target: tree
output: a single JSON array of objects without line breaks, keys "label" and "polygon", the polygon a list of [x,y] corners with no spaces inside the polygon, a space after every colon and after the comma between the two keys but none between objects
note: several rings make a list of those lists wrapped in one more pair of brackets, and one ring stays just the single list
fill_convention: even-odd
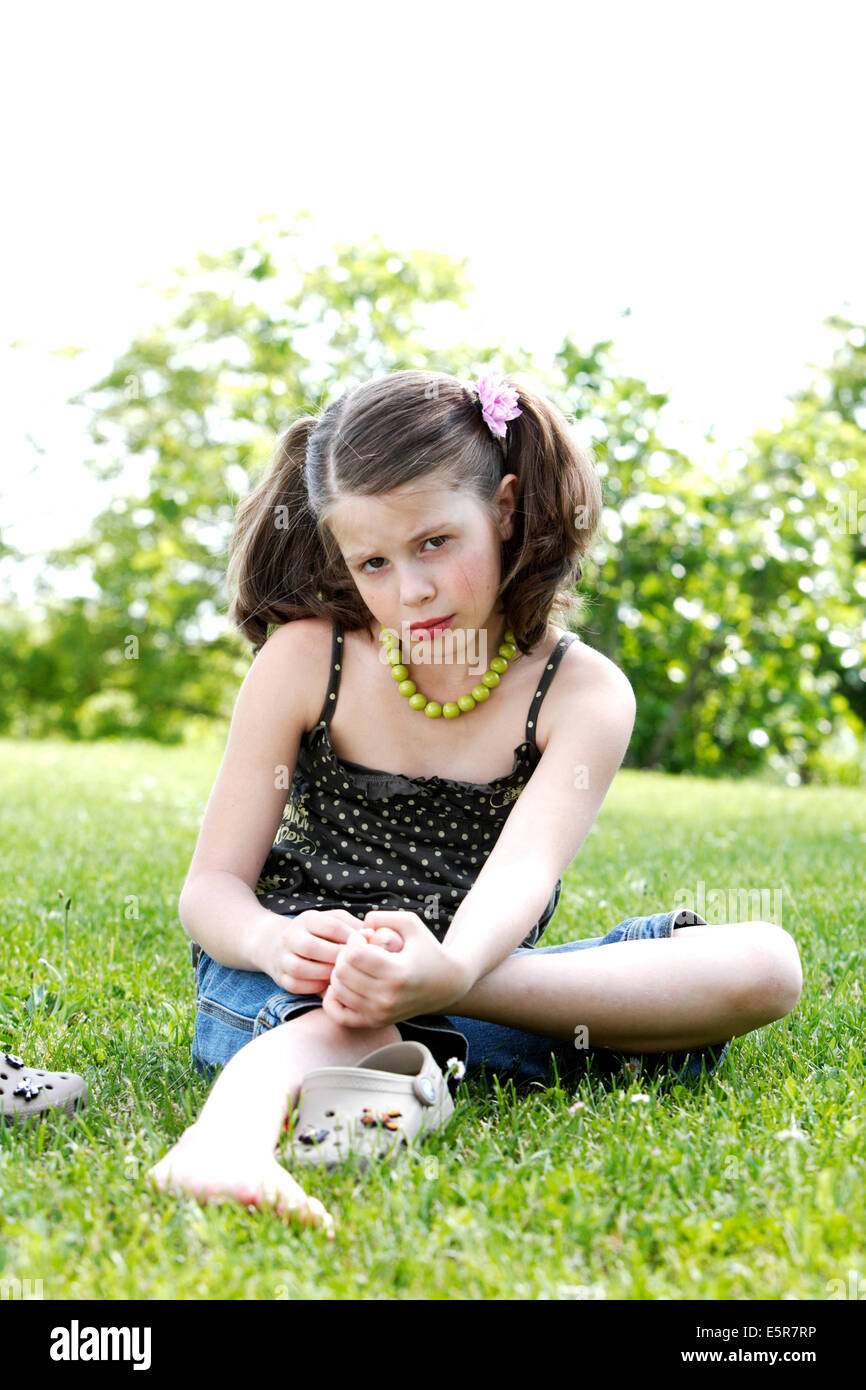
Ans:
[{"label": "tree", "polygon": [[607,362],[611,342],[597,343],[585,356],[568,340],[560,356],[575,415],[592,428],[597,461],[610,501],[586,580],[597,606],[587,635],[629,673],[638,695],[638,716],[626,764],[705,773],[754,771],[766,761],[795,781],[828,774],[858,777],[858,760],[829,762],[823,749],[830,734],[845,729],[862,741],[864,684],[863,537],[828,524],[824,499],[842,505],[827,479],[856,476],[863,505],[863,368],[860,330],[840,319],[829,321],[849,333],[828,374],[830,391],[816,388],[797,396],[795,416],[774,436],[760,431],[739,458],[727,458],[712,478],[659,438],[658,417],[668,400],[634,378],[616,378]]},{"label": "tree", "polygon": [[123,732],[170,740],[179,739],[190,716],[226,717],[249,658],[248,648],[226,622],[225,571],[236,501],[266,462],[278,434],[296,415],[316,412],[326,398],[374,372],[417,366],[453,371],[460,352],[446,356],[425,348],[418,316],[430,305],[463,305],[468,288],[463,264],[429,251],[399,257],[374,237],[368,245],[338,245],[329,264],[304,268],[297,249],[309,215],[303,213],[288,230],[265,218],[256,240],[216,256],[203,253],[165,294],[176,307],[172,322],[134,340],[103,379],[74,399],[94,408],[91,435],[100,452],[87,462],[105,481],[116,480],[132,462],[145,474],[141,495],[120,495],[95,518],[86,536],[47,557],[55,567],[89,563],[99,598],[59,608],[50,641],[61,641],[67,619],[87,651],[87,668],[94,680],[69,693],[72,726],[83,736]]}]

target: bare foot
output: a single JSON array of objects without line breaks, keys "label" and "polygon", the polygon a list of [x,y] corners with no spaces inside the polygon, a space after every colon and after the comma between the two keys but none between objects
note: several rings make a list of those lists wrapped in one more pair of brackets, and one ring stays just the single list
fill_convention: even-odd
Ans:
[{"label": "bare foot", "polygon": [[239,1145],[233,1147],[223,1133],[216,1141],[212,1131],[200,1131],[194,1123],[161,1160],[144,1175],[160,1190],[192,1196],[204,1204],[214,1200],[234,1199],[248,1206],[273,1208],[278,1216],[290,1215],[302,1224],[323,1227],[329,1239],[334,1239],[333,1218],[320,1201],[309,1196],[275,1158]]}]

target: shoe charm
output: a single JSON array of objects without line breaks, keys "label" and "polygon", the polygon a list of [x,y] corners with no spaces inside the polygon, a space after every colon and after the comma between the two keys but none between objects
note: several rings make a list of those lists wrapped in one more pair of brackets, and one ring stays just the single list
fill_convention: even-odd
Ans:
[{"label": "shoe charm", "polygon": [[21,1058],[11,1054],[6,1053],[5,1056],[6,1062],[11,1068],[20,1069],[24,1067],[24,1062]]},{"label": "shoe charm", "polygon": [[387,1129],[394,1131],[401,1127],[395,1122],[402,1116],[402,1112],[396,1111],[375,1113],[368,1107],[364,1107],[361,1117],[361,1123],[366,1126],[374,1126],[381,1123]]},{"label": "shoe charm", "polygon": [[316,1129],[312,1126],[307,1126],[304,1130],[299,1133],[297,1137],[299,1142],[306,1145],[314,1145],[323,1142],[329,1133],[327,1129]]},{"label": "shoe charm", "polygon": [[43,1088],[41,1084],[30,1078],[25,1077],[15,1089],[13,1095],[23,1095],[25,1101],[29,1101],[37,1097],[40,1092]]}]

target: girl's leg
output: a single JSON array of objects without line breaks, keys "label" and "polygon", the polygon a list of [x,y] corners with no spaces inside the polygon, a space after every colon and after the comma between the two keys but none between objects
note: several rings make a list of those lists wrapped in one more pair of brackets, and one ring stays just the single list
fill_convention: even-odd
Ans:
[{"label": "girl's leg", "polygon": [[147,1175],[162,1190],[178,1191],[205,1201],[217,1197],[230,1197],[252,1206],[273,1203],[280,1214],[295,1212],[304,1224],[323,1225],[330,1231],[334,1221],[319,1200],[309,1197],[277,1160],[274,1153],[289,1109],[295,1105],[303,1077],[316,1066],[351,1065],[373,1050],[401,1039],[396,1025],[375,1029],[355,1029],[336,1024],[317,1007],[255,1037],[232,1056],[216,1079],[199,1118]]},{"label": "girl's leg", "polygon": [[564,1040],[573,1040],[576,1028],[585,1027],[588,1046],[632,1053],[673,1051],[720,1043],[783,1017],[795,1007],[802,988],[802,973],[797,947],[789,933],[772,923],[744,922],[731,924],[678,926],[667,939],[627,940],[599,945],[590,950],[532,949],[506,958],[449,1007],[449,1017],[466,1016]]}]

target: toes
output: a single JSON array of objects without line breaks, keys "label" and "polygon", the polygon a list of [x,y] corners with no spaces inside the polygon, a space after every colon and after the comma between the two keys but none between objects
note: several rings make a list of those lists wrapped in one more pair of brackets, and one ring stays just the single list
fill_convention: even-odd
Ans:
[{"label": "toes", "polygon": [[305,1226],[323,1227],[332,1237],[334,1225],[333,1218],[321,1201],[304,1193],[302,1189],[281,1169],[271,1180],[267,1186],[266,1193],[268,1201],[274,1205],[277,1214],[299,1221]]},{"label": "toes", "polygon": [[332,1234],[334,1226],[333,1218],[320,1201],[314,1198],[307,1198],[297,1203],[292,1210],[295,1215],[299,1216],[305,1225],[311,1225],[315,1227],[321,1227]]},{"label": "toes", "polygon": [[334,1236],[334,1220],[321,1201],[304,1193],[302,1189],[279,1164],[275,1164],[276,1170],[258,1181],[233,1181],[227,1184],[204,1180],[182,1182],[174,1177],[165,1159],[146,1172],[146,1178],[157,1190],[179,1196],[193,1196],[202,1206],[225,1204],[236,1201],[253,1211],[269,1207],[278,1215],[303,1225],[322,1228],[331,1240]]}]

